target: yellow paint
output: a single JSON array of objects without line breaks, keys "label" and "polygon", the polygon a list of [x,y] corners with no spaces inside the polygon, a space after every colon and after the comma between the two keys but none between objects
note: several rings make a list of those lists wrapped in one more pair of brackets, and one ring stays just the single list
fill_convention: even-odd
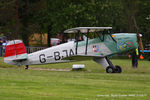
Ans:
[{"label": "yellow paint", "polygon": [[139,55],[139,52],[137,48],[136,51],[136,55]]},{"label": "yellow paint", "polygon": [[112,35],[112,37],[115,37],[115,35]]}]

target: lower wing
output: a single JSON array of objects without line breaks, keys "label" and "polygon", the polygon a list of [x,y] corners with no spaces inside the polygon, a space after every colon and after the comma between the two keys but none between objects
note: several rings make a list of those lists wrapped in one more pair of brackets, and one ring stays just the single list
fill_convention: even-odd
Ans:
[{"label": "lower wing", "polygon": [[103,58],[105,56],[101,56],[89,55],[73,55],[75,56],[70,56],[62,59],[62,60],[66,60],[77,61],[88,60],[92,59],[91,60],[97,57],[99,58]]}]

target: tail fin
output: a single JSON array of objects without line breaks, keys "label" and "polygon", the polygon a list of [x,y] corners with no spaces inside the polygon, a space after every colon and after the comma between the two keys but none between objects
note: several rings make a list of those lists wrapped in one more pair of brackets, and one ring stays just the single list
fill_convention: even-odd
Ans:
[{"label": "tail fin", "polygon": [[27,54],[26,49],[23,42],[20,40],[11,40],[13,41],[9,41],[7,44],[6,48],[5,49],[5,53],[4,60],[5,62],[10,61],[18,61],[27,59]]}]

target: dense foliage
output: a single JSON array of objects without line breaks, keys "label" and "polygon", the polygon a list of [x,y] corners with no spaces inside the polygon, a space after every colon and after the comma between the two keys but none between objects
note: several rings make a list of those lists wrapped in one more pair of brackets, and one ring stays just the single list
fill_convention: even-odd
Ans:
[{"label": "dense foliage", "polygon": [[116,32],[139,32],[143,34],[143,39],[145,43],[146,43],[150,42],[149,40],[150,36],[149,31],[150,33],[150,1],[148,0],[85,0],[32,0],[1,0],[0,3],[0,33],[14,39],[15,38],[22,38],[26,45],[28,45],[28,40],[27,38],[31,35],[36,32],[39,33],[49,33],[51,37],[53,37],[57,35],[55,34],[61,33],[66,29],[75,27],[88,26],[112,26],[115,33]]}]

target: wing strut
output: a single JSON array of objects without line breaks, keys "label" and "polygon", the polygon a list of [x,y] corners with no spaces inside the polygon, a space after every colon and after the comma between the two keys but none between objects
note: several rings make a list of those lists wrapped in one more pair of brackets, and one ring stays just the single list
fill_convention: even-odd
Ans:
[{"label": "wing strut", "polygon": [[76,51],[75,52],[77,56],[78,45],[79,33],[81,31],[78,30],[76,37]]},{"label": "wing strut", "polygon": [[87,55],[87,53],[88,41],[89,29],[88,29],[87,33],[87,37],[86,44],[85,55]]},{"label": "wing strut", "polygon": [[112,34],[112,30],[109,30],[110,34],[109,34],[113,41],[115,41],[117,44],[117,41],[113,38],[111,32]]}]

